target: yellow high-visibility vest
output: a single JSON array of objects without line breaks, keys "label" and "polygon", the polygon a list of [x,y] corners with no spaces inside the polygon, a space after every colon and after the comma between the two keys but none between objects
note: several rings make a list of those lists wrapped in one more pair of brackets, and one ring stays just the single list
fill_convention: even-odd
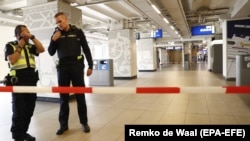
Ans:
[{"label": "yellow high-visibility vest", "polygon": [[[35,68],[36,67],[35,64],[35,59],[34,55],[29,52],[29,47],[30,49],[31,45],[25,45],[21,52],[20,57],[15,64],[11,65],[10,63],[10,69],[12,70],[16,70],[21,69],[28,68],[27,60],[26,59],[24,49],[24,47],[27,51],[29,62],[31,68]],[[9,44],[13,47],[14,51],[16,50],[17,46],[12,44]]]}]

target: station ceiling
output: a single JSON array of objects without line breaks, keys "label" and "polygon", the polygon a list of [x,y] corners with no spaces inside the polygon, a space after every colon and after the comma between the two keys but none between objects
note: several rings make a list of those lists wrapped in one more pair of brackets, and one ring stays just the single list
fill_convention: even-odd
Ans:
[{"label": "station ceiling", "polygon": [[[192,26],[199,25],[211,25],[220,26],[221,20],[230,19],[245,18],[250,16],[250,0],[61,0],[73,6],[82,10],[83,28],[86,32],[90,33],[107,34],[109,30],[112,30],[114,24],[123,23],[125,28],[133,28],[137,32],[149,34],[154,30],[161,28],[163,31],[163,40],[171,41],[175,40],[191,38],[190,30]],[[44,2],[50,2],[55,0],[40,0],[35,1],[29,0],[0,0],[0,24],[11,25],[16,24],[22,16],[22,7],[30,6]],[[158,12],[151,6],[153,5],[159,10]],[[217,34],[221,34],[218,29]]]}]

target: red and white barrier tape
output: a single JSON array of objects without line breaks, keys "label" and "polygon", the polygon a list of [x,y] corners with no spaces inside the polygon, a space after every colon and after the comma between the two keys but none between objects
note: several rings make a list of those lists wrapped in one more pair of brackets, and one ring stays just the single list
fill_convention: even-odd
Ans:
[{"label": "red and white barrier tape", "polygon": [[27,93],[73,93],[77,94],[84,93],[108,94],[172,94],[189,93],[193,94],[194,93],[203,93],[232,94],[250,94],[250,86],[213,86],[199,87],[201,86],[193,87],[141,87],[45,87],[25,86],[0,86],[0,92],[4,92]]}]

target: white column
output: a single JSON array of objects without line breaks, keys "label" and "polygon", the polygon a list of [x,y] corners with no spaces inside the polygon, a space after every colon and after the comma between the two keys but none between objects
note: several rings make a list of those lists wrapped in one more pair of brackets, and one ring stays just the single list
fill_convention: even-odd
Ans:
[{"label": "white column", "polygon": [[137,63],[136,54],[135,35],[133,30],[131,29],[121,29],[117,30],[113,30],[109,31],[108,38],[108,46],[109,50],[108,53],[109,59],[113,59],[113,64],[114,78],[133,78],[137,77],[137,72],[136,61]]},{"label": "white column", "polygon": [[154,39],[153,38],[149,38],[147,39],[142,39],[138,40],[137,51],[137,57],[138,61],[137,62],[138,70],[141,71],[156,71],[157,67],[156,60],[156,44]]}]

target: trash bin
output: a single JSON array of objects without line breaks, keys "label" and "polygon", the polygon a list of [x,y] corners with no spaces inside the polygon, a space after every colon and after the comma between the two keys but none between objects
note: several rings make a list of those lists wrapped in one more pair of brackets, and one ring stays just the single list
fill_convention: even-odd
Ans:
[{"label": "trash bin", "polygon": [[113,68],[113,60],[111,59],[101,59],[99,60],[93,60],[93,72],[89,79],[89,84],[92,86],[112,86],[114,85]]},{"label": "trash bin", "polygon": [[249,86],[250,84],[250,55],[236,55],[236,86]]},{"label": "trash bin", "polygon": [[184,64],[184,68],[185,70],[189,70],[189,61],[185,61]]}]

